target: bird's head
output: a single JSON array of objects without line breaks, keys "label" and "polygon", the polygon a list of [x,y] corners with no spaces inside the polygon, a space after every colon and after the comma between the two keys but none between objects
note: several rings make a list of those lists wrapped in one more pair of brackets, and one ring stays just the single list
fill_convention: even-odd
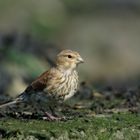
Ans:
[{"label": "bird's head", "polygon": [[64,50],[60,52],[57,56],[56,62],[57,66],[63,68],[61,69],[69,70],[67,69],[71,70],[75,69],[77,65],[84,62],[82,58],[78,52],[70,50]]}]

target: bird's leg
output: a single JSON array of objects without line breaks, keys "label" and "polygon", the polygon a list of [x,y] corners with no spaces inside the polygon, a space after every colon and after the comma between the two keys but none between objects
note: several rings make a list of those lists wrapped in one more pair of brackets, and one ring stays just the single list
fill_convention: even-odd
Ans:
[{"label": "bird's leg", "polygon": [[47,112],[45,112],[45,115],[47,116],[43,117],[43,119],[52,121],[55,120],[65,120],[66,119],[63,115],[62,117],[56,113],[54,109],[51,107],[49,107],[49,108],[51,112],[51,114]]},{"label": "bird's leg", "polygon": [[58,117],[54,116],[51,114],[47,112],[45,112],[45,115],[47,116],[43,117],[43,120],[47,120],[51,121],[60,120],[62,119],[62,117]]}]

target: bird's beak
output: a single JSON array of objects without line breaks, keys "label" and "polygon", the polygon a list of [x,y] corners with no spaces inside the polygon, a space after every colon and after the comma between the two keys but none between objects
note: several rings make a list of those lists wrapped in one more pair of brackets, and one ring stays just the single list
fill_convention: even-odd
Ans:
[{"label": "bird's beak", "polygon": [[78,63],[84,63],[84,61],[80,56],[78,59]]}]

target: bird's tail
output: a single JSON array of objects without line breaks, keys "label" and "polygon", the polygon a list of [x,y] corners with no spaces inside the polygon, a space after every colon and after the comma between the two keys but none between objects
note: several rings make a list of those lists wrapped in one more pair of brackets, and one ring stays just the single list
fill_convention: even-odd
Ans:
[{"label": "bird's tail", "polygon": [[7,103],[0,105],[0,108],[3,108],[11,105],[16,104],[22,101],[15,100],[13,101],[11,101]]},{"label": "bird's tail", "polygon": [[0,109],[5,107],[19,103],[26,101],[27,96],[26,98],[27,93],[25,92],[22,93],[16,98],[12,101],[10,101],[6,103],[0,105]]}]

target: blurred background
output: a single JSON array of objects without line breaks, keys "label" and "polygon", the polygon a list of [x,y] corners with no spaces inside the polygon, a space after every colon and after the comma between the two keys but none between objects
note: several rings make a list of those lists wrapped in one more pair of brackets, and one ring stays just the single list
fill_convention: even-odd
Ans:
[{"label": "blurred background", "polygon": [[84,64],[79,66],[80,81],[85,81],[95,88],[107,86],[122,87],[122,86],[139,85],[140,83],[140,5],[140,0],[38,0],[26,0],[22,1],[16,0],[1,0],[0,3],[0,94],[6,94],[11,96],[15,96],[23,91],[27,85],[39,75],[50,67],[54,65],[55,56],[61,49],[71,49],[79,52],[85,60]]}]

